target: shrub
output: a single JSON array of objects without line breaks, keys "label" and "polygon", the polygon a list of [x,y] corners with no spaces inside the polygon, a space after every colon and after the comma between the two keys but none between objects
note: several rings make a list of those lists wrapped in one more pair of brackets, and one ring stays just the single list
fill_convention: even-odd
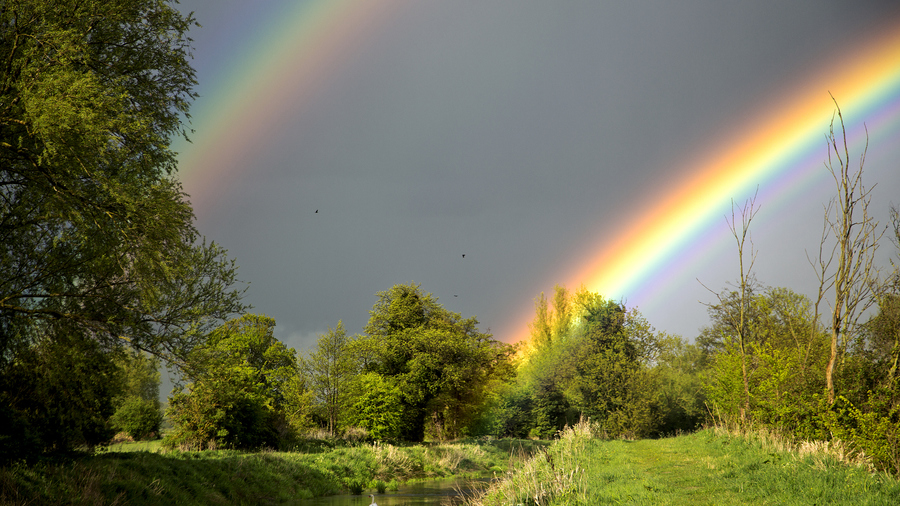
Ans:
[{"label": "shrub", "polygon": [[158,435],[163,417],[155,401],[132,397],[124,402],[113,415],[110,420],[115,429],[128,433],[134,440],[144,439],[154,434]]}]

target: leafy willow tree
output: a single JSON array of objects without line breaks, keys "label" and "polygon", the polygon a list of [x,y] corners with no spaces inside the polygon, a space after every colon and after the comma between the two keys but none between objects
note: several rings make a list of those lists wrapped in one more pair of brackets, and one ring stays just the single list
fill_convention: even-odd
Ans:
[{"label": "leafy willow tree", "polygon": [[[179,364],[219,321],[244,310],[240,290],[234,290],[236,267],[219,246],[202,242],[192,223],[194,214],[175,176],[176,157],[169,147],[171,137],[186,134],[182,121],[193,97],[194,73],[188,62],[191,41],[185,34],[194,21],[162,0],[23,0],[0,5],[0,234],[0,407],[20,427],[38,423],[17,391],[13,379],[32,374],[28,383],[40,384],[40,369],[23,370],[24,363],[52,364],[57,358],[46,354],[66,341],[103,355],[121,347],[135,347]],[[77,368],[63,380],[89,385],[103,381],[92,368]],[[86,413],[75,396],[66,396],[56,409],[68,409],[71,416]],[[36,446],[45,449],[89,443],[76,437],[65,443],[53,437]]]},{"label": "leafy willow tree", "polygon": [[[407,285],[396,285],[387,291],[378,293],[378,300],[370,312],[370,319],[365,328],[364,348],[371,350],[373,358],[366,366],[366,372],[375,373],[386,380],[376,384],[385,391],[398,392],[401,405],[398,432],[402,439],[418,441],[427,436],[441,440],[454,438],[466,433],[482,406],[492,380],[510,373],[509,360],[513,349],[477,329],[478,322],[475,317],[464,318],[443,308],[432,295],[422,291],[419,285],[412,283]],[[387,419],[384,414],[374,408],[366,408],[371,416]]]}]

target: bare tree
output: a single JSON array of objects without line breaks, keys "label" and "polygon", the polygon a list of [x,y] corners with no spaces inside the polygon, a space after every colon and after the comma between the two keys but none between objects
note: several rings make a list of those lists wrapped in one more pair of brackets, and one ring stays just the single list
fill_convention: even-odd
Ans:
[{"label": "bare tree", "polygon": [[[845,350],[849,339],[856,330],[859,318],[875,301],[874,290],[877,285],[877,272],[874,265],[874,256],[884,230],[879,231],[878,223],[869,213],[872,188],[865,188],[862,179],[863,169],[868,143],[868,138],[860,156],[858,168],[851,171],[849,149],[844,122],[837,102],[832,95],[836,108],[835,114],[840,128],[840,138],[835,131],[835,117],[833,117],[826,138],[829,150],[825,166],[833,176],[836,186],[836,195],[825,207],[823,230],[817,263],[810,261],[816,270],[819,281],[818,297],[814,306],[814,321],[813,332],[818,332],[819,307],[824,300],[831,304],[830,322],[831,346],[830,356],[826,369],[826,379],[828,402],[833,403],[835,399],[833,376],[840,352]],[[829,251],[828,244],[833,237],[834,242]],[[827,292],[832,292],[832,299],[828,301]]]},{"label": "bare tree", "polygon": [[[739,348],[741,356],[742,378],[744,393],[743,404],[740,411],[741,420],[745,421],[750,409],[749,375],[746,349],[750,341],[748,319],[754,283],[752,273],[752,269],[756,257],[749,231],[751,222],[758,210],[756,203],[757,194],[746,201],[738,212],[733,199],[730,220],[726,219],[729,228],[736,242],[738,252],[740,276],[736,302],[731,298],[729,293],[722,292],[718,293],[706,288],[716,295],[723,314],[737,335]],[[741,221],[741,226],[736,225],[739,211]],[[733,307],[737,301],[737,308]]]}]

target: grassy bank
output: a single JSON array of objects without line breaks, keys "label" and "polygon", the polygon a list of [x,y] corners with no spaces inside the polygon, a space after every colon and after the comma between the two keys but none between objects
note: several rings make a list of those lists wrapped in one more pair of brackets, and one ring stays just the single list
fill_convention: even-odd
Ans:
[{"label": "grassy bank", "polygon": [[896,505],[900,496],[900,481],[888,475],[870,472],[865,466],[847,465],[820,448],[802,452],[781,450],[768,443],[764,438],[740,437],[710,430],[662,440],[608,441],[592,438],[588,428],[571,429],[543,455],[539,455],[492,486],[485,496],[471,499],[470,505],[589,505],[612,504],[694,505],[746,504],[751,505]]},{"label": "grassy bank", "polygon": [[88,505],[117,504],[139,505],[202,504],[284,504],[300,499],[345,492],[360,493],[366,490],[392,489],[404,481],[503,471],[507,468],[510,454],[535,443],[528,442],[492,441],[442,445],[401,447],[383,444],[324,449],[311,453],[287,452],[247,453],[232,451],[177,452],[157,453],[146,451],[127,452],[117,451],[79,459],[0,469],[0,505],[62,504]]}]

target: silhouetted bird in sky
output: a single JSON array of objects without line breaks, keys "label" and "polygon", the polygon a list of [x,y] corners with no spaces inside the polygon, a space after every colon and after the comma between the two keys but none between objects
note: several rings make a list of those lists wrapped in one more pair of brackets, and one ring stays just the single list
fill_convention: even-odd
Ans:
[{"label": "silhouetted bird in sky", "polygon": [[317,213],[318,213],[318,209],[314,212]]},{"label": "silhouetted bird in sky", "polygon": [[462,254],[462,258],[465,258],[465,254]]}]

